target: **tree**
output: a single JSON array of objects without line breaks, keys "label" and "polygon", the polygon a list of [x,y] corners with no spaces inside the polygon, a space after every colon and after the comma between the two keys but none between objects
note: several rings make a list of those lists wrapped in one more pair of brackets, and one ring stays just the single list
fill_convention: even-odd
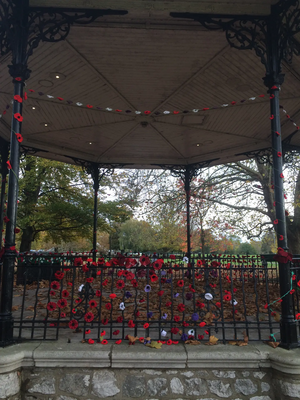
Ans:
[{"label": "tree", "polygon": [[136,252],[142,252],[155,250],[155,243],[154,239],[155,235],[155,232],[151,225],[145,221],[139,221],[134,219],[130,219],[122,224],[120,228],[119,235],[119,239],[120,249],[125,251]]},{"label": "tree", "polygon": [[[70,242],[78,236],[87,238],[92,236],[93,216],[93,195],[91,182],[81,168],[63,163],[30,156],[26,156],[22,161],[20,167],[19,192],[18,225],[21,230],[21,238],[20,251],[29,251],[32,243],[41,232],[45,232],[45,240],[51,240],[57,243],[63,242]],[[99,201],[98,226],[100,231],[110,231],[109,220],[123,221],[129,216],[129,212],[125,206],[116,201],[103,203]]]}]

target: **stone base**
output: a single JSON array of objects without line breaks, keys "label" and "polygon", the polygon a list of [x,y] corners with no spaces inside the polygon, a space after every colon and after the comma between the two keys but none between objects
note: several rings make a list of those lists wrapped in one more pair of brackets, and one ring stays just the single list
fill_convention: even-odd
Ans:
[{"label": "stone base", "polygon": [[241,400],[292,400],[300,399],[300,349],[289,351],[279,348],[273,349],[265,345],[253,345],[238,347],[220,345],[214,346],[192,346],[184,345],[164,346],[160,349],[150,349],[137,342],[135,346],[121,345],[82,344],[54,342],[50,343],[30,343],[17,345],[0,350],[0,399],[19,400],[95,400],[100,398],[153,400],[157,399],[188,400],[213,400],[220,399]]}]

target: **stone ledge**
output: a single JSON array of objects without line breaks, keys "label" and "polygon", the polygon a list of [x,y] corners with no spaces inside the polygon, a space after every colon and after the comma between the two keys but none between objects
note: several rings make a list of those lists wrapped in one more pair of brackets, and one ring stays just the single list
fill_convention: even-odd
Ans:
[{"label": "stone ledge", "polygon": [[164,369],[168,368],[177,369],[191,368],[246,369],[273,368],[278,371],[300,376],[300,349],[286,350],[279,348],[274,349],[262,344],[239,347],[220,344],[216,346],[191,346],[187,345],[165,346],[159,350],[148,348],[139,343],[133,346],[129,346],[124,343],[120,345],[92,345],[77,343],[69,344],[61,341],[53,342],[26,343],[14,345],[0,350],[0,373],[7,373],[23,367],[46,367],[50,368],[63,367],[75,368],[82,367],[89,367],[102,368],[106,367],[119,368],[157,368]]}]

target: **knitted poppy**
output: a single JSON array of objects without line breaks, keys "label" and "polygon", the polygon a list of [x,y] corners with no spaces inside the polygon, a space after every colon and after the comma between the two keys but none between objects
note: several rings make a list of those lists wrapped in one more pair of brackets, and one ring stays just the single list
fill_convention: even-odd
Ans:
[{"label": "knitted poppy", "polygon": [[112,299],[115,299],[116,298],[116,294],[112,293],[108,296]]},{"label": "knitted poppy", "polygon": [[49,302],[47,305],[47,310],[52,311],[54,311],[55,310],[57,306],[56,307],[56,303],[52,302]]},{"label": "knitted poppy", "polygon": [[73,319],[73,321],[72,319],[69,323],[69,327],[70,329],[74,329],[78,328],[78,321]]},{"label": "knitted poppy", "polygon": [[139,260],[141,264],[141,265],[146,266],[150,264],[150,260],[149,257],[143,256],[142,257],[141,256]]},{"label": "knitted poppy", "polygon": [[102,286],[107,286],[108,282],[108,280],[106,279],[102,282]]},{"label": "knitted poppy", "polygon": [[164,293],[164,292],[165,291],[161,290],[156,294],[161,297]]},{"label": "knitted poppy", "polygon": [[59,290],[60,286],[60,283],[56,281],[52,281],[54,282],[51,282],[50,287],[54,290]]},{"label": "knitted poppy", "polygon": [[62,297],[67,298],[69,296],[69,292],[67,290],[63,290],[62,293]]},{"label": "knitted poppy", "polygon": [[226,296],[225,294],[223,298],[224,300],[225,301],[229,301],[233,298],[232,297],[230,294],[226,294]]},{"label": "knitted poppy", "polygon": [[143,326],[145,330],[146,329],[149,328],[149,323],[145,323]]},{"label": "knitted poppy", "polygon": [[184,281],[182,280],[180,280],[177,282],[177,286],[182,287],[184,286]]},{"label": "knitted poppy", "polygon": [[109,321],[107,318],[101,320],[102,325],[107,325]]},{"label": "knitted poppy", "polygon": [[172,302],[170,301],[166,303],[166,307],[170,307],[172,304]]},{"label": "knitted poppy", "polygon": [[151,282],[156,282],[158,280],[158,276],[155,274],[154,274],[150,276]]},{"label": "knitted poppy", "polygon": [[134,328],[135,326],[134,322],[132,321],[134,320],[130,320],[128,321],[128,325],[130,328]]},{"label": "knitted poppy", "polygon": [[107,310],[111,310],[112,307],[110,303],[107,303],[105,306],[105,307]]},{"label": "knitted poppy", "polygon": [[199,325],[199,327],[204,327],[206,324],[206,322],[202,321]]},{"label": "knitted poppy", "polygon": [[296,320],[300,320],[300,313],[297,313],[295,316]]},{"label": "knitted poppy", "polygon": [[109,343],[108,342],[106,339],[103,339],[101,343],[101,344],[105,345]]},{"label": "knitted poppy", "polygon": [[172,343],[172,340],[169,339],[167,342],[167,345],[172,345],[173,341]]},{"label": "knitted poppy", "polygon": [[134,280],[131,280],[131,283],[134,288],[137,288],[138,287],[138,283],[136,279],[132,279]]},{"label": "knitted poppy", "polygon": [[171,333],[176,334],[179,332],[179,328],[175,327],[174,327],[172,328],[171,329]]},{"label": "knitted poppy", "polygon": [[14,100],[15,100],[20,103],[24,102],[23,101],[22,97],[19,95],[14,95]]},{"label": "knitted poppy", "polygon": [[16,137],[18,142],[21,143],[23,141],[23,137],[20,133],[16,133]]},{"label": "knitted poppy", "polygon": [[19,113],[15,113],[14,116],[14,118],[18,120],[20,122],[24,121],[23,120],[23,118],[21,114]]},{"label": "knitted poppy", "polygon": [[90,278],[86,278],[86,282],[91,283],[93,282],[94,278],[92,277],[88,277]]},{"label": "knitted poppy", "polygon": [[118,345],[122,343],[122,340],[120,339],[116,341],[116,342],[114,343]]},{"label": "knitted poppy", "polygon": [[113,330],[113,335],[117,335],[121,332],[118,330],[114,331]]},{"label": "knitted poppy", "polygon": [[185,305],[181,303],[177,306],[177,308],[179,312],[183,312],[185,309]]},{"label": "knitted poppy", "polygon": [[60,299],[59,301],[58,299],[57,306],[60,308],[64,308],[66,307],[68,303],[67,303],[66,299]]},{"label": "knitted poppy", "polygon": [[199,301],[196,302],[196,307],[201,308],[201,309],[205,307],[205,304]]},{"label": "knitted poppy", "polygon": [[84,317],[85,321],[88,322],[92,322],[94,319],[94,314],[91,312],[87,312]]},{"label": "knitted poppy", "polygon": [[61,271],[56,271],[55,274],[54,273],[56,279],[61,280],[63,279],[64,275],[65,274]]},{"label": "knitted poppy", "polygon": [[94,300],[90,300],[89,303],[90,308],[94,308],[97,307],[97,302]]},{"label": "knitted poppy", "polygon": [[121,316],[117,317],[117,321],[118,323],[122,323],[123,322],[123,318],[124,317]]}]

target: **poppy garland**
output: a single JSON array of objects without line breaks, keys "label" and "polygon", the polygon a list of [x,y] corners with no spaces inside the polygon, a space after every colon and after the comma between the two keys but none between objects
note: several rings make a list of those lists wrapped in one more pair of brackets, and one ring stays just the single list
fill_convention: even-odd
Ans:
[{"label": "poppy garland", "polygon": [[[135,328],[139,321],[132,319],[128,320],[124,319],[124,311],[126,311],[127,303],[122,302],[119,304],[121,298],[129,299],[134,295],[129,291],[131,286],[135,292],[138,285],[137,274],[139,270],[136,270],[136,275],[126,269],[126,265],[137,264],[136,260],[124,257],[121,261],[117,259],[113,259],[107,262],[99,258],[97,263],[93,263],[91,259],[85,264],[83,258],[75,258],[77,266],[81,266],[83,271],[89,273],[91,267],[95,264],[99,267],[104,268],[95,278],[87,277],[86,284],[97,284],[105,287],[109,285],[111,291],[114,286],[117,293],[107,293],[103,298],[103,294],[100,289],[94,290],[95,295],[100,300],[90,299],[87,308],[84,306],[82,297],[75,299],[75,305],[70,314],[69,329],[76,330],[79,326],[79,320],[76,316],[79,310],[79,315],[83,316],[85,323],[91,323],[100,315],[101,303],[108,312],[116,311],[118,309],[123,313],[116,318],[117,323],[125,323],[130,328]],[[174,277],[170,279],[165,278],[165,272],[171,275],[177,272],[172,267],[168,266],[161,260],[157,260],[151,264],[149,257],[142,256],[139,261],[139,268],[144,267],[152,268],[152,275],[148,275],[152,283],[150,284],[139,286],[139,294],[141,297],[143,292],[147,295],[156,296],[162,319],[169,319],[167,310],[165,314],[161,309],[161,306],[168,308],[173,307],[173,311],[169,314],[173,316],[172,320],[184,327],[195,326],[196,324],[200,328],[208,327],[214,321],[212,319],[208,324],[207,313],[204,320],[198,312],[194,312],[187,320],[184,320],[184,315],[173,315],[173,312],[183,313],[188,312],[186,309],[187,305],[181,302],[176,303],[179,293],[173,295],[173,302],[164,300],[174,290],[163,286],[171,283],[173,278],[173,288],[177,287],[182,290],[186,290],[185,296],[188,301],[193,299],[194,293],[197,293],[193,285],[189,282],[187,278],[181,279]],[[55,312],[59,312],[61,318],[67,318],[70,294],[69,290],[63,288],[64,282],[66,278],[65,272],[61,271],[55,271],[55,280],[50,283],[50,295],[52,298],[47,304],[46,308],[49,313]],[[232,282],[237,279],[231,270],[231,279],[226,279],[232,290],[225,290],[223,297],[215,303],[211,302],[210,310],[213,312],[215,306],[221,312],[228,312],[224,309],[227,303],[229,307],[236,315],[238,302],[233,296],[238,296],[238,290],[236,287],[232,288]],[[119,279],[113,280],[112,275],[106,266],[107,264],[117,266],[124,269],[118,270],[117,275]],[[224,274],[228,269],[228,262],[226,265],[226,256],[223,262],[212,261],[210,268],[215,268],[224,267]],[[145,298],[137,299],[137,291],[135,295],[136,301],[134,315],[136,318],[141,317],[140,311],[137,309],[137,305],[145,303]],[[146,330],[151,327],[151,319],[155,314],[148,311],[147,316],[148,322],[141,322],[141,326]],[[191,333],[187,334],[181,333],[181,340],[195,340],[195,336]],[[110,320],[102,310],[103,316],[101,323],[103,326],[109,324]],[[194,305],[200,310],[207,306],[204,302],[197,300]],[[208,304],[215,297],[209,291],[204,297]],[[180,333],[180,327],[172,327],[171,333],[176,334]],[[198,260],[197,265],[199,269],[205,265],[205,261]],[[156,308],[153,301],[154,297],[151,297],[151,300],[147,302]],[[210,286],[213,290],[217,285],[215,283],[210,282]],[[282,298],[270,303],[273,305],[282,301]],[[211,279],[219,279],[214,274],[210,274]],[[112,334],[117,336],[121,331],[115,330]],[[161,336],[167,335],[167,331],[161,330]],[[85,334],[91,333],[90,328],[86,328]],[[83,305],[84,313],[77,308]],[[203,339],[205,335],[198,335],[199,340]],[[246,258],[246,256],[237,259],[238,262]],[[103,273],[107,273],[107,278],[102,278]],[[268,308],[271,304],[266,304],[263,308]],[[281,256],[286,256],[282,252],[278,251]],[[95,343],[90,338],[89,343],[91,344]],[[211,334],[208,329],[204,334]],[[64,271],[70,271],[70,268],[65,268]],[[55,301],[52,297],[60,297]],[[145,338],[139,338],[142,343]],[[178,343],[178,341],[172,342],[166,344]],[[114,319],[111,314],[111,321],[116,320]],[[106,344],[105,339],[100,342]],[[189,332],[195,332],[191,328]],[[293,294],[292,289],[288,292]],[[297,285],[300,287],[300,280]],[[300,319],[300,315],[295,319]],[[252,271],[249,267],[249,273]],[[118,342],[122,339],[118,339],[116,343]],[[70,282],[67,282],[68,287]],[[160,268],[157,267],[159,263]]]}]

